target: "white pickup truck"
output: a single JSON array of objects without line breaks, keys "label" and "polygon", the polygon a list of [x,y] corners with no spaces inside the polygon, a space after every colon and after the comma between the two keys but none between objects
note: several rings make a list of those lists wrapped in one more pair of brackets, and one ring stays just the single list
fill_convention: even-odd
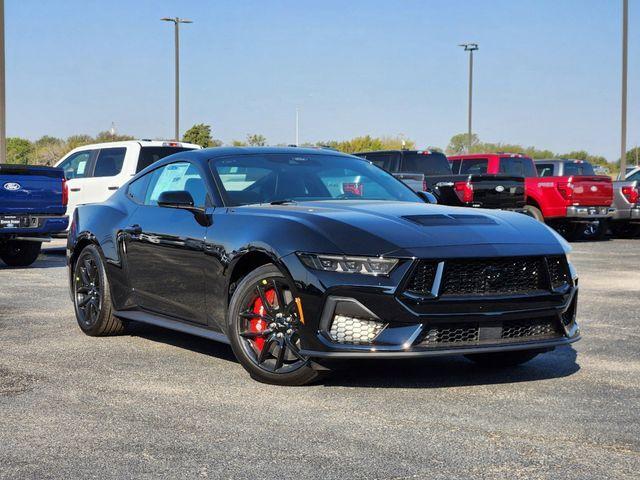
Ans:
[{"label": "white pickup truck", "polygon": [[81,204],[103,202],[108,198],[134,175],[151,164],[167,156],[183,151],[202,148],[197,145],[183,142],[165,141],[137,140],[95,144],[78,147],[70,152],[54,166],[64,169],[69,195],[67,213],[71,221],[76,207]]}]

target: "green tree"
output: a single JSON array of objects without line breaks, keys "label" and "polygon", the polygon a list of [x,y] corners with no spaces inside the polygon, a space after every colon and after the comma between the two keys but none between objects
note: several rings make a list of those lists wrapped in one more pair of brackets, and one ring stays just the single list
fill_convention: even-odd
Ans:
[{"label": "green tree", "polygon": [[216,145],[215,143],[220,141],[214,141],[211,134],[211,126],[201,123],[200,124],[196,124],[186,131],[184,135],[182,140],[185,142],[192,143],[199,145],[204,148],[215,146],[219,146],[221,142]]},{"label": "green tree", "polygon": [[246,144],[250,146],[265,146],[267,142],[267,141],[266,137],[260,134],[247,134]]},{"label": "green tree", "polygon": [[136,139],[132,136],[123,134],[113,134],[109,131],[103,131],[98,133],[93,142],[96,143],[102,143],[120,141],[126,141]]},{"label": "green tree", "polygon": [[640,147],[634,147],[626,152],[626,163],[628,166],[635,165],[640,165]]},{"label": "green tree", "polygon": [[242,147],[247,146],[247,143],[245,141],[237,140],[232,140],[231,145],[237,147]]},{"label": "green tree", "polygon": [[462,154],[466,152],[468,147],[470,151],[481,142],[476,134],[472,134],[471,138],[471,142],[469,146],[469,138],[467,133],[460,133],[451,137],[449,144],[446,149],[447,154],[455,155],[456,154]]},{"label": "green tree", "polygon": [[28,164],[31,160],[34,148],[32,143],[29,140],[17,137],[11,137],[6,139],[7,145],[7,162],[11,164]]},{"label": "green tree", "polygon": [[338,141],[333,140],[331,141],[319,142],[315,145],[329,147],[347,153],[352,153],[381,150],[398,150],[403,148],[410,149],[415,149],[415,142],[411,140],[406,140],[398,136],[393,136],[373,137],[368,135],[353,138],[348,140]]},{"label": "green tree", "polygon": [[65,141],[59,138],[45,135],[33,143],[34,146],[33,163],[41,165],[48,165],[50,166],[54,164],[67,153],[67,145]]}]

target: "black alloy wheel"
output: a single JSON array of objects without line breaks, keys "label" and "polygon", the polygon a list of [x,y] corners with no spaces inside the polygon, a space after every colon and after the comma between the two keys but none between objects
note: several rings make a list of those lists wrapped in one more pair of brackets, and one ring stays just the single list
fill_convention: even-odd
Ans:
[{"label": "black alloy wheel", "polygon": [[99,251],[94,245],[90,245],[83,249],[75,263],[72,280],[75,312],[78,323],[83,332],[92,336],[102,336],[120,333],[125,329],[122,321],[113,315],[109,283]]},{"label": "black alloy wheel", "polygon": [[262,382],[283,385],[305,385],[320,378],[320,373],[312,368],[309,360],[300,353],[300,338],[299,333],[303,320],[293,290],[278,268],[273,265],[265,265],[253,271],[242,280],[234,292],[230,305],[228,322],[229,338],[236,357],[253,378]]}]

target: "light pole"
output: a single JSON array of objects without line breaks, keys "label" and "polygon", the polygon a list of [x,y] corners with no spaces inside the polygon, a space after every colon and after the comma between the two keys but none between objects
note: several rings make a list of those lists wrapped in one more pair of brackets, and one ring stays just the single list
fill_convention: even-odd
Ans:
[{"label": "light pole", "polygon": [[464,51],[469,51],[469,75],[468,98],[468,131],[467,154],[472,143],[472,100],[473,78],[473,52],[479,49],[478,44],[474,43],[468,43],[464,44],[460,44],[459,46],[464,48]]},{"label": "light pole", "polygon": [[178,17],[173,18],[165,17],[160,20],[174,23],[175,41],[175,134],[174,136],[176,141],[180,141],[179,128],[179,24],[184,23],[193,23],[193,21],[186,19],[182,19]]},{"label": "light pole", "polygon": [[621,106],[621,141],[620,178],[624,181],[626,170],[626,144],[627,122],[627,73],[628,41],[628,0],[623,0],[622,31],[622,83]]},{"label": "light pole", "polygon": [[6,108],[5,85],[5,67],[4,16],[4,0],[0,0],[0,163],[6,163]]},{"label": "light pole", "polygon": [[296,146],[299,146],[299,108],[296,108],[295,114],[296,112],[295,123],[295,142]]}]

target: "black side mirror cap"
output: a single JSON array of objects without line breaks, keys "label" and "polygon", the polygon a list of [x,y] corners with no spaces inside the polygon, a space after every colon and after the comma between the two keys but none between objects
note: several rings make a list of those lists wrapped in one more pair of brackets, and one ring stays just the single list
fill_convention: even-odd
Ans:
[{"label": "black side mirror cap", "polygon": [[160,207],[184,209],[188,209],[190,210],[194,208],[194,200],[191,194],[187,191],[177,191],[165,191],[160,194],[157,202]]},{"label": "black side mirror cap", "polygon": [[437,204],[438,203],[437,198],[433,193],[426,191],[418,191],[417,194],[425,203],[433,204]]}]

